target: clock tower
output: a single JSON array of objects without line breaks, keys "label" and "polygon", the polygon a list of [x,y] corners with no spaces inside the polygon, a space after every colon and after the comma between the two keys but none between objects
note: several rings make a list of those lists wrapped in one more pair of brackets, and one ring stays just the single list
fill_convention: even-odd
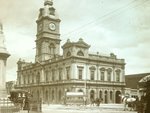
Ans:
[{"label": "clock tower", "polygon": [[41,8],[40,11],[38,19],[36,22],[37,22],[37,27],[36,50],[36,54],[35,61],[37,62],[41,62],[52,59],[58,56],[60,51],[60,36],[59,25],[61,20],[59,18],[56,12],[54,6],[53,8],[53,4],[52,0],[45,0],[44,4],[44,8]]}]

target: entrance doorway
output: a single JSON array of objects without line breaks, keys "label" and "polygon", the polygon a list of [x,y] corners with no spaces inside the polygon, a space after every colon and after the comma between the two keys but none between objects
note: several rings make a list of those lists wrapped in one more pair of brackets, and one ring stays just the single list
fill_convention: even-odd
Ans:
[{"label": "entrance doorway", "polygon": [[120,97],[121,93],[120,91],[116,91],[116,96],[115,94],[116,102],[117,103],[121,103],[121,95]]},{"label": "entrance doorway", "polygon": [[91,90],[90,93],[90,100],[94,100],[95,99],[94,94],[94,90]]},{"label": "entrance doorway", "polygon": [[105,93],[105,101],[103,102],[108,103],[108,96],[106,95],[108,95],[106,90]]}]

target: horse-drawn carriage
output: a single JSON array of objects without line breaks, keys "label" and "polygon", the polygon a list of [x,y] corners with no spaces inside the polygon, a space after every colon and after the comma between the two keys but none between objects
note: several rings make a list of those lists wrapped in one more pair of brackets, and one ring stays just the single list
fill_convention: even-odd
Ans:
[{"label": "horse-drawn carriage", "polygon": [[13,102],[15,106],[19,108],[21,110],[26,110],[30,111],[28,110],[37,111],[41,111],[41,101],[36,101],[40,99],[36,99],[32,97],[34,96],[29,92],[25,90],[19,89],[14,89],[10,91],[10,94],[9,99]]},{"label": "horse-drawn carriage", "polygon": [[22,110],[24,109],[28,109],[26,105],[29,103],[25,103],[25,101],[28,97],[28,101],[30,97],[31,99],[31,96],[29,92],[25,90],[19,89],[14,89],[10,91],[10,96],[8,98],[13,102],[15,106]]}]

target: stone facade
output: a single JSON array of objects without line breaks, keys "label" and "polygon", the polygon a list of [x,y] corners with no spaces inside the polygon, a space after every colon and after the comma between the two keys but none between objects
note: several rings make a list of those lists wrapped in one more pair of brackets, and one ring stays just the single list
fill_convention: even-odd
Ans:
[{"label": "stone facade", "polygon": [[40,8],[40,13],[37,22],[37,29],[36,50],[35,63],[30,62],[26,62],[20,59],[17,63],[18,64],[17,79],[17,88],[22,88],[27,90],[32,93],[35,98],[42,98],[44,103],[62,103],[65,96],[66,92],[70,91],[71,92],[83,92],[87,97],[88,103],[92,99],[99,98],[103,98],[103,103],[119,103],[121,102],[120,98],[120,94],[124,93],[125,83],[124,73],[125,69],[125,63],[124,59],[118,59],[117,56],[112,53],[106,57],[100,53],[94,54],[89,53],[90,46],[80,38],[78,42],[72,42],[68,39],[66,43],[62,47],[63,51],[63,55],[60,55],[60,44],[61,38],[60,40],[59,26],[60,20],[53,6],[53,2],[48,0],[44,4],[44,8]]}]

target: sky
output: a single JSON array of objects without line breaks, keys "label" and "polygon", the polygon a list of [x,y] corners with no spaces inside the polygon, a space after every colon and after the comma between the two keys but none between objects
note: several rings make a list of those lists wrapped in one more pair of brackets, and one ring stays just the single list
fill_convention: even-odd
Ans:
[{"label": "sky", "polygon": [[[125,69],[125,75],[130,74],[145,73],[150,72],[149,68],[150,66],[150,52],[148,48],[150,48],[150,0],[53,0],[56,10],[61,20],[60,29],[61,46],[69,39],[72,41],[78,41],[79,38],[83,38],[85,42],[91,45],[90,49],[90,53],[98,53],[104,55],[112,53],[116,54],[118,59],[125,59],[126,64]],[[35,49],[36,31],[37,29],[36,22],[39,13],[39,9],[43,7],[44,0],[0,0],[0,20],[3,24],[4,28],[4,32],[7,50],[8,50],[11,55],[7,61],[7,70],[6,81],[16,80],[17,72],[17,62],[20,58],[26,61],[30,62],[34,62],[35,54]]]}]

